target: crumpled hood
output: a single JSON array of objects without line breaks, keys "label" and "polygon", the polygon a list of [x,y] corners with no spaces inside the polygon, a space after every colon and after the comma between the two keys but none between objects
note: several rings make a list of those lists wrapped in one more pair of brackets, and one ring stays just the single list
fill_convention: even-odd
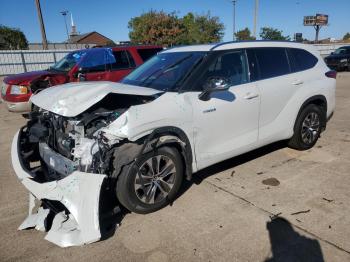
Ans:
[{"label": "crumpled hood", "polygon": [[87,82],[69,83],[48,88],[31,97],[31,102],[35,105],[48,111],[67,117],[73,117],[78,115],[86,110],[101,100],[107,95],[111,93],[131,95],[148,96],[152,96],[161,92],[161,91],[149,88],[104,81],[96,81],[92,82]]},{"label": "crumpled hood", "polygon": [[32,81],[44,75],[51,75],[54,73],[47,71],[31,71],[33,72],[29,72],[12,75],[5,78],[4,81],[5,83],[10,84],[16,85],[21,84],[28,84]]}]

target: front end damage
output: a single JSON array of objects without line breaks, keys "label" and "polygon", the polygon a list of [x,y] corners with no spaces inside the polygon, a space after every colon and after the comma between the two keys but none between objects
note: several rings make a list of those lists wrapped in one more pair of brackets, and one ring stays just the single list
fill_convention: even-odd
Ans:
[{"label": "front end damage", "polygon": [[[25,187],[30,191],[29,214],[25,221],[20,225],[19,229],[35,228],[42,231],[49,230],[45,238],[46,239],[62,247],[81,245],[93,242],[99,240],[101,237],[99,221],[99,205],[100,191],[103,182],[106,176],[101,174],[96,174],[78,171],[64,158],[51,151],[45,152],[41,146],[39,148],[33,148],[28,151],[23,150],[28,144],[28,129],[22,129],[16,133],[13,141],[11,151],[13,167],[18,177]],[[48,169],[43,166],[46,164],[45,160],[50,162],[51,172],[58,172],[63,164],[67,169],[66,176],[56,180],[47,178],[48,173]],[[34,158],[36,149],[40,151],[40,154],[44,154],[46,158],[42,164],[36,163],[38,160]]]},{"label": "front end damage", "polygon": [[[116,146],[124,143],[123,138],[108,138],[101,130],[123,114],[128,108],[105,108],[112,103],[103,102],[92,107],[75,117],[66,117],[41,109],[29,114],[29,120],[26,126],[19,130],[14,137],[12,145],[12,162],[15,172],[22,183],[30,192],[29,215],[18,229],[34,228],[47,232],[46,239],[62,247],[81,245],[97,241],[101,238],[100,227],[100,199],[102,192],[112,184],[113,176],[116,171],[111,163],[115,153]],[[134,104],[145,102],[140,98],[135,97],[131,99]]]},{"label": "front end damage", "polygon": [[[113,214],[113,210],[102,210],[107,212],[101,216],[102,209],[109,208],[117,211],[116,183],[121,171],[133,168],[133,164],[141,155],[166,144],[177,144],[186,164],[186,177],[190,179],[192,172],[192,149],[186,135],[175,127],[157,127],[157,122],[148,120],[140,115],[153,107],[144,104],[150,103],[161,96],[158,91],[124,86],[112,86],[108,82],[100,85],[102,90],[96,90],[92,84],[87,84],[83,86],[60,86],[47,89],[32,98],[32,102],[37,106],[36,110],[29,114],[27,125],[18,131],[14,138],[12,146],[12,161],[15,172],[22,183],[30,192],[29,215],[18,229],[34,228],[47,232],[46,239],[62,247],[81,245],[101,240],[101,218]],[[137,133],[145,130],[146,136],[130,136],[130,132]],[[178,108],[175,103],[169,107]]]}]

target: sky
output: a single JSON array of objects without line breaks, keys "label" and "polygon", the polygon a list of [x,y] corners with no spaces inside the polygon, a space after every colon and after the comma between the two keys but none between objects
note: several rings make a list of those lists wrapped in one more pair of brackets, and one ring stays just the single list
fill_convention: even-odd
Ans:
[{"label": "sky", "polygon": [[[225,26],[225,34],[223,40],[228,41],[232,40],[233,20],[232,1],[228,0],[102,0],[41,0],[41,4],[47,37],[49,42],[62,42],[67,39],[63,16],[59,12],[66,9],[72,13],[78,32],[83,33],[96,31],[115,41],[124,41],[129,39],[128,21],[132,18],[150,10],[162,10],[166,12],[176,11],[179,17],[189,12],[200,14],[205,14],[209,11],[212,16],[218,16]],[[316,31],[311,27],[303,27],[303,15],[329,14],[329,26],[321,29],[320,39],[331,37],[338,39],[343,37],[345,33],[350,31],[350,0],[259,0],[258,29],[265,26],[273,27],[282,30],[284,34],[292,36],[297,32],[303,33],[303,38],[314,39]],[[40,29],[34,0],[0,0],[0,24],[21,29],[31,43],[37,43],[41,41]],[[236,9],[236,30],[248,27],[253,31],[253,21],[255,0],[237,0]]]}]

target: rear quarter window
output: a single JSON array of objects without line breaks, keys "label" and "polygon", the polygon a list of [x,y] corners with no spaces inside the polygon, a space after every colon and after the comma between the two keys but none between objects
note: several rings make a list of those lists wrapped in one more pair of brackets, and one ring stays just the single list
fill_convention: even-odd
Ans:
[{"label": "rear quarter window", "polygon": [[157,54],[159,52],[163,50],[162,48],[152,48],[148,49],[137,49],[138,54],[139,54],[143,61],[145,61],[149,59],[153,56]]},{"label": "rear quarter window", "polygon": [[291,71],[285,48],[277,48],[270,47],[266,48],[259,48],[253,49],[257,60],[259,71],[259,79],[261,80],[280,76],[285,75],[291,73]]},{"label": "rear quarter window", "polygon": [[302,49],[293,48],[289,48],[288,52],[290,59],[293,73],[294,72],[298,72],[310,69],[314,67],[317,63],[318,62],[318,58],[314,56],[314,55],[307,51]]}]

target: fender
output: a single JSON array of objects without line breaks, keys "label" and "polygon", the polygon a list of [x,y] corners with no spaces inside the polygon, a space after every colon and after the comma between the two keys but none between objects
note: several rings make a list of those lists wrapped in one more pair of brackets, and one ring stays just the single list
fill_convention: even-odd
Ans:
[{"label": "fender", "polygon": [[[325,128],[327,117],[326,118],[327,112],[327,100],[325,96],[323,95],[317,95],[310,97],[305,101],[304,101],[299,110],[294,121],[294,123],[296,123],[296,121],[304,108],[308,105],[311,104],[315,104],[320,106],[323,107],[325,113],[323,117],[324,117],[323,121],[324,125],[323,128]],[[295,124],[293,130],[295,131]]]},{"label": "fender", "polygon": [[[171,126],[162,127],[154,129],[151,133],[140,138],[134,142],[133,141],[127,142],[120,146],[115,147],[113,150],[113,154],[115,159],[119,159],[115,163],[115,169],[112,175],[114,179],[118,177],[123,168],[138,160],[139,157],[143,154],[151,151],[164,145],[175,145],[179,148],[180,153],[184,159],[186,179],[191,180],[193,171],[192,168],[193,157],[192,152],[192,148],[189,140],[187,136],[184,131],[179,128]],[[135,168],[134,164],[130,168]]]},{"label": "fender", "polygon": [[192,148],[189,140],[187,136],[184,131],[177,127],[169,126],[165,126],[167,127],[156,128],[147,136],[141,149],[135,160],[143,154],[163,145],[168,144],[177,144],[181,149],[181,153],[185,161],[186,177],[187,180],[191,180],[193,171],[192,166],[193,161]]}]

